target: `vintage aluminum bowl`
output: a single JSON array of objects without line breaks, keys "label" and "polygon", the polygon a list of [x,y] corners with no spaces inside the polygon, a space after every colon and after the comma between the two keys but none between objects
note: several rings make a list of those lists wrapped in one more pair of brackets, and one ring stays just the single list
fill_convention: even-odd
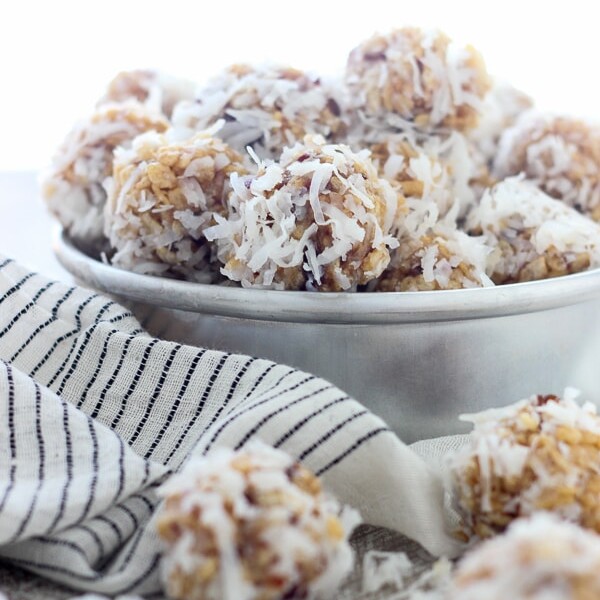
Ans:
[{"label": "vintage aluminum bowl", "polygon": [[55,251],[61,263],[82,283],[126,301],[151,334],[186,343],[248,354],[286,363],[326,378],[350,394],[381,417],[407,442],[464,431],[466,427],[457,420],[457,415],[510,403],[534,393],[561,393],[566,386],[578,387],[587,399],[596,400],[600,395],[600,269],[550,280],[480,289],[423,292],[346,294],[260,290],[184,282],[134,274],[105,265],[77,250],[64,234],[56,239]]}]

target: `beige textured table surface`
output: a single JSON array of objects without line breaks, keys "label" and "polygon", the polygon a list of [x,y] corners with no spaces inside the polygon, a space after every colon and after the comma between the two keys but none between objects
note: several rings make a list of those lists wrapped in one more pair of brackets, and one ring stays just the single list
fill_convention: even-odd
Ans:
[{"label": "beige textured table surface", "polygon": [[[47,214],[38,193],[36,178],[34,173],[0,173],[0,252],[17,260],[24,265],[51,278],[71,282],[70,276],[60,265],[52,253],[51,244],[55,225]],[[359,592],[362,578],[360,567],[361,557],[367,550],[374,549],[386,551],[404,550],[420,564],[429,562],[428,557],[424,551],[398,534],[387,530],[365,526],[360,528],[353,537],[353,542],[358,554],[357,569],[338,596],[339,600],[359,599],[372,600],[373,595],[364,595]],[[63,600],[80,594],[52,584],[21,570],[0,562],[0,590],[11,600]],[[380,594],[376,598],[385,597]]]}]

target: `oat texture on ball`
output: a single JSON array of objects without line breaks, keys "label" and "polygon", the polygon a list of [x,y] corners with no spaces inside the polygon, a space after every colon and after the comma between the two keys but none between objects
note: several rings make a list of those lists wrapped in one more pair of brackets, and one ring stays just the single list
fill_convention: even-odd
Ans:
[{"label": "oat texture on ball", "polygon": [[598,492],[600,488],[600,419],[593,404],[587,403],[580,405],[576,400],[576,392],[568,388],[562,398],[551,395],[537,395],[504,408],[490,410],[461,418],[474,424],[471,440],[465,447],[449,458],[450,475],[456,507],[462,518],[462,533],[467,537],[487,538],[501,532],[515,519],[542,511],[548,511],[600,534],[600,515],[598,509]]},{"label": "oat texture on ball", "polygon": [[347,124],[345,92],[340,83],[320,78],[290,67],[268,65],[257,67],[238,63],[228,68],[199,90],[194,101],[179,103],[173,116],[175,126],[185,129],[205,129],[221,119],[225,119],[225,125],[220,132],[220,136],[235,149],[242,150],[250,144],[260,158],[277,158],[285,147],[293,145],[309,133],[319,134],[330,140],[345,133]]},{"label": "oat texture on ball", "polygon": [[476,127],[483,98],[490,87],[490,80],[481,56],[471,46],[461,47],[440,31],[426,31],[416,28],[408,27],[394,30],[386,35],[376,34],[355,48],[349,55],[346,72],[346,79],[357,109],[363,112],[366,117],[375,119],[385,125],[403,129],[415,127],[425,130],[448,128],[464,131]]},{"label": "oat texture on ball", "polygon": [[435,214],[431,213],[431,220],[426,219],[418,225],[429,227],[437,220],[438,216],[444,217],[458,204],[458,216],[462,217],[474,206],[481,196],[484,189],[493,183],[485,160],[475,145],[467,138],[458,132],[451,132],[445,135],[425,135],[414,132],[388,133],[363,128],[361,132],[363,137],[360,142],[355,141],[354,146],[358,148],[364,146],[370,149],[372,159],[381,177],[387,179],[404,198],[429,201],[435,205]]},{"label": "oat texture on ball", "polygon": [[353,564],[353,555],[347,538],[361,519],[357,512],[340,504],[322,490],[320,481],[309,471],[283,452],[269,447],[258,441],[253,441],[240,451],[219,449],[208,456],[191,460],[180,474],[172,477],[160,491],[165,501],[157,522],[158,532],[164,543],[165,551],[162,563],[162,576],[168,596],[177,600],[274,600],[286,598],[332,598]]},{"label": "oat texture on ball", "polygon": [[261,163],[258,175],[232,178],[233,191],[229,198],[229,217],[216,216],[217,225],[204,231],[207,238],[216,241],[223,274],[246,287],[259,287],[298,290],[341,291],[354,289],[378,277],[389,263],[389,250],[398,244],[391,234],[400,213],[397,194],[387,182],[379,178],[366,150],[355,154],[348,146],[328,144],[321,136],[306,136],[304,141],[284,151],[279,162]]},{"label": "oat texture on ball", "polygon": [[579,119],[542,114],[535,111],[530,111],[523,114],[514,126],[503,132],[495,162],[495,172],[499,178],[521,173],[538,184],[546,193],[600,222],[600,127]]},{"label": "oat texture on ball", "polygon": [[406,235],[399,237],[399,247],[392,251],[390,264],[371,289],[382,292],[421,291],[461,289],[494,285],[485,272],[487,257],[491,250],[480,238],[470,236],[456,228],[455,224],[451,221],[448,223],[440,222],[426,233],[420,236]]},{"label": "oat texture on ball", "polygon": [[189,279],[206,281],[210,260],[210,251],[202,232],[214,222],[214,214],[225,214],[227,196],[230,190],[229,178],[231,174],[244,175],[247,171],[239,154],[209,132],[199,133],[184,141],[173,141],[169,135],[152,132],[135,138],[131,148],[116,150],[113,176],[107,184],[109,195],[106,207],[106,234],[115,252],[111,259],[113,265],[140,273],[184,276]]},{"label": "oat texture on ball", "polygon": [[509,178],[486,191],[480,203],[471,213],[467,221],[467,228],[476,234],[482,234],[488,245],[494,249],[488,258],[487,273],[496,284],[522,282],[544,279],[580,272],[600,265],[600,225],[565,204],[546,195],[530,182],[517,178]]},{"label": "oat texture on ball", "polygon": [[460,562],[445,600],[505,600],[510,597],[519,600],[593,600],[600,597],[600,537],[573,524],[564,522],[546,513],[541,513],[529,519],[523,519],[514,523],[505,534],[485,542],[466,555]]},{"label": "oat texture on ball", "polygon": [[87,243],[96,241],[102,238],[104,225],[102,216],[107,195],[102,183],[112,174],[113,151],[116,147],[128,145],[137,135],[147,131],[165,131],[169,124],[163,116],[134,101],[100,105],[92,115],[76,124],[57,151],[50,168],[43,178],[42,193],[48,208],[73,238]]}]

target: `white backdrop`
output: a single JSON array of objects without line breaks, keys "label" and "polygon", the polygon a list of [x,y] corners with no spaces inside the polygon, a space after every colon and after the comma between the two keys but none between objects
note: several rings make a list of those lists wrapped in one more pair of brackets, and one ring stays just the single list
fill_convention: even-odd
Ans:
[{"label": "white backdrop", "polygon": [[317,0],[244,1],[230,0],[110,0],[86,1],[48,0],[41,2],[0,0],[0,170],[37,168],[44,164],[73,121],[91,108],[106,82],[121,68],[154,67],[200,80],[232,62],[269,60],[290,63],[297,67],[332,72],[343,67],[348,50],[371,33],[406,24],[440,27],[459,40],[472,43],[484,54],[489,70],[529,92],[544,108],[600,118],[600,107],[598,11],[599,2],[578,0],[547,2],[506,0],[499,2],[449,0],[366,0],[362,2]]}]

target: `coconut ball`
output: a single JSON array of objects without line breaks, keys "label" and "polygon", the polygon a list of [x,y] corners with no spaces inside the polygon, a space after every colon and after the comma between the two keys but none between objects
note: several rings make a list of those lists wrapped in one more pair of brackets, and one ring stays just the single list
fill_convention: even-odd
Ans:
[{"label": "coconut ball", "polygon": [[561,521],[550,515],[542,513],[531,518],[517,521],[508,530],[506,534],[485,542],[466,555],[460,562],[451,585],[447,600],[505,600],[510,597],[519,600],[593,600],[600,597],[600,537],[572,524]]},{"label": "coconut ball", "polygon": [[218,135],[233,147],[241,151],[250,144],[260,158],[278,158],[284,147],[293,145],[309,133],[320,134],[329,139],[343,135],[347,126],[345,114],[346,102],[341,84],[326,81],[290,67],[270,66],[252,67],[248,65],[232,65],[198,92],[195,102],[184,102],[178,105],[173,116],[174,125],[181,128],[203,129],[224,118],[225,123]]},{"label": "coconut ball", "polygon": [[172,141],[170,134],[152,132],[135,138],[131,149],[118,149],[115,153],[113,176],[107,186],[109,194],[106,209],[106,233],[111,245],[116,251],[111,262],[118,267],[140,273],[160,275],[164,274],[179,275],[190,279],[205,280],[210,253],[202,232],[214,222],[214,213],[224,214],[226,207],[226,199],[230,190],[229,177],[234,173],[242,175],[247,173],[240,155],[219,139],[212,136],[209,132],[199,133],[185,141]]},{"label": "coconut ball", "polygon": [[600,225],[559,201],[548,196],[531,183],[517,178],[510,178],[487,190],[477,207],[472,211],[467,220],[467,229],[476,234],[483,234],[487,244],[495,249],[488,257],[487,273],[496,284],[520,282],[543,279],[579,272],[600,265]]},{"label": "coconut ball", "polygon": [[490,537],[504,530],[512,520],[541,511],[550,511],[565,519],[600,533],[600,512],[598,506],[598,492],[600,488],[600,419],[593,404],[579,405],[576,401],[577,392],[568,389],[562,399],[553,395],[537,395],[507,407],[460,417],[474,426],[470,442],[449,459],[450,475],[456,507],[461,515],[465,536]]},{"label": "coconut ball", "polygon": [[390,264],[372,289],[381,292],[426,291],[470,288],[494,285],[485,273],[486,260],[490,250],[479,238],[472,237],[457,229],[454,224],[441,222],[422,236],[404,236],[400,238],[400,246],[392,252]]},{"label": "coconut ball", "polygon": [[329,144],[320,136],[306,136],[303,142],[285,150],[278,162],[262,163],[256,176],[232,178],[233,191],[229,198],[229,218],[216,216],[217,225],[205,231],[208,240],[216,240],[219,258],[224,265],[221,272],[233,281],[239,281],[245,287],[259,287],[279,289],[333,291],[351,290],[378,277],[389,263],[389,249],[398,244],[390,233],[399,212],[397,195],[388,183],[380,179],[366,151],[355,153],[347,146]]},{"label": "coconut ball", "polygon": [[103,238],[104,221],[103,214],[106,197],[103,181],[112,174],[113,150],[118,146],[127,146],[135,136],[146,131],[164,131],[168,126],[167,121],[161,116],[135,101],[119,104],[106,104],[100,107],[89,117],[76,124],[57,151],[50,167],[43,177],[42,186],[42,195],[50,211],[73,238],[86,244],[95,245]]},{"label": "coconut ball", "polygon": [[130,99],[134,99],[154,110],[162,113],[170,119],[174,106],[179,102],[185,100],[192,100],[194,96],[195,86],[192,82],[157,71],[137,69],[139,70],[123,71],[117,74],[110,82],[103,97],[99,101],[99,105],[109,102],[123,102]]},{"label": "coconut ball", "polygon": [[320,480],[286,454],[255,440],[238,452],[220,448],[207,457],[192,459],[180,474],[171,478],[159,491],[165,500],[157,521],[158,532],[166,547],[162,563],[163,580],[169,597],[182,600],[271,600],[287,598],[332,598],[341,581],[353,567],[353,555],[347,538],[361,519],[357,512],[340,504],[322,491]]},{"label": "coconut ball", "polygon": [[447,214],[455,200],[451,190],[449,169],[442,162],[438,153],[429,151],[425,148],[410,133],[390,134],[384,140],[370,146],[371,156],[380,176],[389,181],[403,198],[412,198],[434,202],[440,214]]},{"label": "coconut ball", "polygon": [[461,47],[440,31],[426,31],[409,27],[394,30],[386,35],[377,34],[361,44],[350,53],[347,64],[346,79],[356,107],[368,117],[389,125],[403,129],[415,127],[425,130],[437,128],[450,128],[464,131],[472,128],[477,124],[483,98],[490,87],[490,82],[481,55],[470,46]]},{"label": "coconut ball", "polygon": [[532,99],[524,93],[506,82],[495,82],[485,98],[481,109],[481,117],[477,127],[468,133],[469,138],[477,147],[485,159],[487,164],[492,165],[498,150],[499,140],[504,131],[513,126],[520,116],[534,105]]},{"label": "coconut ball", "polygon": [[501,138],[494,168],[496,175],[500,178],[521,173],[533,181],[546,193],[600,222],[600,128],[577,119],[545,115],[530,111],[523,115],[513,127],[505,131]]},{"label": "coconut ball", "polygon": [[168,123],[163,116],[134,101],[101,105],[89,118],[78,123],[68,135],[54,157],[52,164],[42,183],[42,194],[51,213],[57,218],[72,237],[85,243],[93,243],[102,239],[104,226],[103,213],[107,195],[102,184],[112,173],[113,152],[116,147],[129,145],[132,139],[144,132],[153,130],[161,132],[167,129]]},{"label": "coconut ball", "polygon": [[[484,159],[476,147],[463,135],[458,132],[452,132],[447,136],[421,135],[410,132],[382,134],[375,132],[376,143],[365,142],[371,151],[373,161],[381,177],[389,180],[403,197],[430,201],[435,204],[439,216],[444,217],[458,203],[458,217],[463,217],[482,195],[483,189],[493,183]],[[427,222],[424,226],[428,227],[432,224]]]}]

